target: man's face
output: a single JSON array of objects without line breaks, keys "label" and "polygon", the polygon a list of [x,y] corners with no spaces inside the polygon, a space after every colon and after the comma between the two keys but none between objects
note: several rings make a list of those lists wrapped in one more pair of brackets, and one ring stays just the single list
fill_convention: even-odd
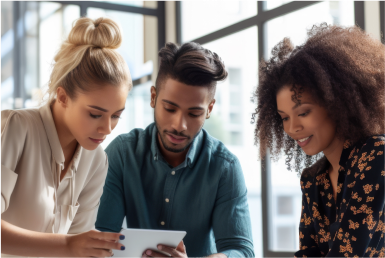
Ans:
[{"label": "man's face", "polygon": [[169,78],[163,84],[157,95],[155,87],[151,88],[151,105],[155,110],[155,121],[159,133],[158,138],[165,150],[172,152],[182,152],[188,148],[195,137],[203,127],[205,119],[209,117],[215,102],[212,98],[210,92],[209,87],[204,87],[190,86]]}]

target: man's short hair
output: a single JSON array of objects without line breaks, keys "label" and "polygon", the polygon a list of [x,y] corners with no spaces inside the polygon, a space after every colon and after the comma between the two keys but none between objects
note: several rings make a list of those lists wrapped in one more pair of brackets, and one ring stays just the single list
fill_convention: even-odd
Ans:
[{"label": "man's short hair", "polygon": [[226,79],[228,74],[225,67],[224,63],[218,55],[207,49],[203,48],[200,44],[192,42],[186,43],[179,47],[176,44],[168,42],[159,52],[160,66],[156,82],[156,88],[158,93],[166,80],[170,78],[191,86],[195,86],[208,87],[213,98],[215,94],[215,90],[217,81],[222,81]]}]

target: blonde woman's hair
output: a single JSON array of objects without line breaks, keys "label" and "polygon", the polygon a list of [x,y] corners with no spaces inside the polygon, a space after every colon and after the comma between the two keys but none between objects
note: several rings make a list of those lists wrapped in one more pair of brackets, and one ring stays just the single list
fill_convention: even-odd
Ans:
[{"label": "blonde woman's hair", "polygon": [[123,85],[127,86],[130,90],[132,86],[131,76],[127,65],[123,58],[116,50],[122,44],[122,36],[121,31],[117,23],[108,18],[99,18],[95,20],[84,17],[75,21],[72,29],[69,34],[68,39],[63,42],[59,51],[54,58],[54,63],[53,68],[48,85],[49,103],[56,97],[56,91],[59,86],[63,88],[71,99],[75,99],[77,91],[86,92],[108,85],[118,86]]}]

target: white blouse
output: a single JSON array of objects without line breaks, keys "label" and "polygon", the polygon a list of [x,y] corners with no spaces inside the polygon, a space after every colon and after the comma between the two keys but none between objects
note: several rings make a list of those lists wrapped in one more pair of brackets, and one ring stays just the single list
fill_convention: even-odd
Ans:
[{"label": "white blouse", "polygon": [[65,160],[51,112],[50,106],[47,104],[38,109],[7,110],[1,111],[1,207],[2,219],[16,226],[33,231],[66,234],[74,234],[88,231],[94,228],[100,198],[102,193],[108,167],[107,157],[101,146],[92,151],[85,150],[79,144],[65,176],[60,183],[60,174],[64,166]]}]

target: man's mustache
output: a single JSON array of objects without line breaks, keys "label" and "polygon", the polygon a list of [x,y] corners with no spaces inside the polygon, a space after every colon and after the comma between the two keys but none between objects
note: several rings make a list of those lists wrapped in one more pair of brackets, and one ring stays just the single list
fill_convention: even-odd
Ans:
[{"label": "man's mustache", "polygon": [[165,133],[169,133],[174,135],[182,137],[186,137],[186,138],[190,139],[190,137],[186,135],[181,132],[177,132],[176,130],[171,131],[166,130],[162,131]]}]

